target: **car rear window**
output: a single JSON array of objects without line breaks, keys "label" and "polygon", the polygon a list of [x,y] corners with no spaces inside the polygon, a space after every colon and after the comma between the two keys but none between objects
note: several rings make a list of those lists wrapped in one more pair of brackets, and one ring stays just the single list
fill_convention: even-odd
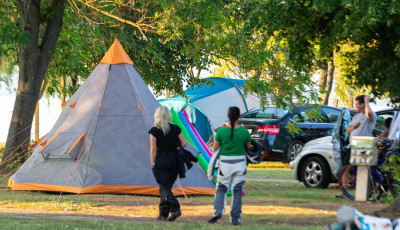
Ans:
[{"label": "car rear window", "polygon": [[244,114],[242,114],[241,118],[257,118],[274,119],[278,119],[285,115],[288,111],[287,110],[270,107],[271,108],[264,108],[264,110],[258,109],[251,111],[248,112]]}]

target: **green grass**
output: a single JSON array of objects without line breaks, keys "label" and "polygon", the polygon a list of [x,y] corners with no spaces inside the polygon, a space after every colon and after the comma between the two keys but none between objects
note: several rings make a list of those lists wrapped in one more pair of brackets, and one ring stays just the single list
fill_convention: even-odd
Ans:
[{"label": "green grass", "polygon": [[288,169],[280,169],[282,170],[274,169],[248,169],[247,174],[248,178],[251,179],[289,179],[294,180],[292,170]]},{"label": "green grass", "polygon": [[[41,218],[17,218],[4,216],[0,216],[0,228],[4,230],[35,229],[47,230],[60,229],[136,229],[140,230],[155,229],[169,229],[173,230],[200,229],[213,229],[217,230],[234,229],[238,228],[234,226],[219,225],[219,224],[212,225],[205,223],[194,222],[192,223],[182,223],[176,222],[172,223],[164,222],[159,222],[155,223],[151,222],[130,222],[126,221],[122,222],[111,221],[81,220],[77,220]],[[298,229],[302,230],[323,229],[322,227],[316,226],[301,227],[297,226],[279,225],[261,225],[254,224],[250,225],[243,225],[239,228],[247,230],[264,229],[276,230],[285,229],[292,230]]]},{"label": "green grass", "polygon": [[[28,206],[38,204],[54,209],[65,209],[76,210],[105,205],[107,205],[107,199],[103,199],[101,195],[93,196],[89,194],[77,195],[63,195],[38,192],[13,191],[6,188],[7,182],[0,187],[0,205],[9,205],[17,207]],[[259,181],[247,180],[245,184],[245,191],[247,195],[246,199],[261,201],[273,201],[296,202],[310,202],[310,199],[315,199],[329,193],[332,189],[306,189],[302,183],[280,182]],[[283,168],[277,169],[274,165],[272,169],[268,168],[263,170],[251,168],[248,169],[248,179],[293,179],[292,170]],[[186,201],[190,203],[198,201],[203,202],[212,202],[215,197],[209,196],[190,196]],[[134,199],[149,201],[154,201],[154,197],[130,196]],[[334,202],[334,199],[329,197],[315,202]],[[264,168],[267,164],[278,165],[274,162],[262,162]],[[9,178],[4,178],[1,182]],[[182,200],[185,198],[178,198]]]},{"label": "green grass", "polygon": [[102,206],[107,204],[106,202],[102,202],[97,199],[99,198],[94,199],[89,195],[77,195],[67,196],[51,194],[40,192],[36,192],[14,191],[3,187],[0,190],[0,205],[5,205],[9,207],[35,207],[42,206],[40,207],[56,210],[78,210],[93,207]]},{"label": "green grass", "polygon": [[271,162],[265,161],[259,164],[249,164],[248,167],[248,178],[251,179],[294,179],[293,174],[291,169],[287,168],[285,168],[283,164],[280,162]]},{"label": "green grass", "polygon": [[[302,202],[311,203],[315,202],[320,203],[328,203],[335,202],[338,200],[330,197],[329,193],[335,194],[333,185],[326,189],[306,189],[302,183],[280,182],[253,181],[248,180],[245,184],[245,188],[246,196],[256,201],[269,201],[282,202],[282,204],[286,204],[292,202]],[[322,197],[328,195],[328,196],[322,199]]]},{"label": "green grass", "polygon": [[[317,199],[329,193],[332,189],[305,189],[303,183],[277,182],[247,180],[245,186],[246,195],[243,199],[244,206],[249,205],[249,209],[260,209],[254,214],[244,214],[242,229],[322,229],[319,218],[306,224],[298,220],[303,218],[311,220],[315,219],[315,214],[303,213],[294,213],[287,215],[287,213],[270,213],[268,208],[276,205],[275,209],[287,208],[289,211],[305,203],[333,203],[337,201],[329,196],[323,199]],[[233,227],[227,223],[228,217],[224,216],[225,222],[214,225],[207,224],[204,216],[191,221],[185,218],[174,223],[154,222],[148,218],[144,220],[140,219],[127,220],[119,219],[107,221],[107,219],[97,220],[89,219],[84,221],[81,217],[73,217],[58,215],[59,219],[42,216],[28,217],[22,216],[17,218],[9,216],[0,216],[0,229],[129,229],[171,229],[175,230],[184,229],[229,229]],[[160,198],[147,196],[118,195],[102,194],[64,194],[48,193],[27,191],[13,191],[6,188],[6,182],[0,188],[0,206],[8,208],[32,209],[37,207],[48,210],[61,211],[68,213],[93,209],[100,206],[111,207],[122,200],[136,202],[140,205],[147,203],[156,206]],[[293,179],[292,171],[284,167],[280,162],[264,162],[258,165],[251,165],[248,170],[248,177],[256,179]],[[188,198],[178,197],[183,206],[193,205],[208,211],[208,207],[214,200],[214,196],[189,196]],[[227,197],[229,203],[232,197]],[[332,219],[325,219],[326,223]],[[9,179],[4,177],[3,182]],[[93,218],[98,216],[89,216]]]},{"label": "green grass", "polygon": [[[10,207],[35,207],[39,206],[54,210],[78,210],[107,205],[109,197],[104,198],[102,195],[83,194],[79,195],[57,195],[38,192],[13,191],[4,188],[0,190],[0,205]],[[291,202],[316,202],[320,203],[329,202],[335,202],[335,199],[329,196],[323,199],[316,199],[331,192],[331,189],[305,189],[303,184],[299,183],[280,182],[253,181],[249,180],[245,182],[245,193],[244,202],[248,201],[281,202],[284,204]],[[198,202],[211,203],[215,198],[211,196],[189,196],[188,199],[180,196],[179,200],[189,204]],[[140,202],[153,202],[157,203],[157,198],[153,197],[124,195],[129,197],[129,199],[136,200]],[[123,196],[123,195],[113,195],[114,197]],[[230,200],[230,196],[226,199]]]},{"label": "green grass", "polygon": [[0,201],[0,205],[4,207],[11,208],[16,208],[33,207],[37,207],[45,209],[56,210],[77,210],[88,209],[92,207],[96,206],[96,204],[83,202],[67,202],[51,201],[31,202],[9,201]]}]

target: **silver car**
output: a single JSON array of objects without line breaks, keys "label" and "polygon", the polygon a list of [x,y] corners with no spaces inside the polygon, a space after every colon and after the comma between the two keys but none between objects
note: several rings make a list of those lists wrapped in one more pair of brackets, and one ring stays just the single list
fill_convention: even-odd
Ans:
[{"label": "silver car", "polygon": [[[306,143],[302,150],[293,161],[290,162],[290,168],[293,169],[294,178],[304,183],[305,187],[320,188],[326,188],[330,183],[337,182],[337,178],[335,176],[341,165],[341,155],[340,155],[348,137],[346,129],[350,122],[352,113],[351,114],[345,107],[342,111],[332,135],[316,139]],[[374,134],[377,135],[386,129],[384,125],[385,120],[390,117],[393,117],[394,113],[394,109],[389,109],[387,110],[383,110],[376,112],[377,116],[377,122],[374,130]]]}]

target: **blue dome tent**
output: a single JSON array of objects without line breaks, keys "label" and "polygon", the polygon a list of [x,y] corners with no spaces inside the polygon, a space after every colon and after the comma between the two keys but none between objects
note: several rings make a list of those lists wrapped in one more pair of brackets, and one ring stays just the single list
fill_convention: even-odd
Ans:
[{"label": "blue dome tent", "polygon": [[260,101],[255,95],[249,95],[243,100],[243,93],[245,80],[232,79],[228,78],[211,77],[205,79],[212,81],[214,85],[205,85],[201,86],[197,85],[185,91],[187,99],[181,96],[177,96],[172,98],[158,100],[161,104],[178,111],[185,109],[187,112],[191,121],[199,133],[203,140],[207,142],[214,129],[223,125],[227,118],[227,111],[230,106],[235,106],[239,107],[242,113],[246,112],[256,107],[260,107]]}]

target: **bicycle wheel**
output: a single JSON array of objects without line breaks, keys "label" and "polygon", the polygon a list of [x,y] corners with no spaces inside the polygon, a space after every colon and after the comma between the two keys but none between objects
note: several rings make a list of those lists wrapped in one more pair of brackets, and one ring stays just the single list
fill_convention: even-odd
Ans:
[{"label": "bicycle wheel", "polygon": [[341,182],[339,183],[342,193],[348,198],[352,200],[356,199],[355,198],[355,185],[356,181],[354,175],[356,175],[356,166],[350,166],[350,168],[345,170],[342,175],[341,178]]},{"label": "bicycle wheel", "polygon": [[342,183],[340,184],[341,188],[341,189],[344,195],[348,198],[352,200],[356,199],[355,198],[355,186],[352,184],[348,184],[347,187],[344,187]]},{"label": "bicycle wheel", "polygon": [[[355,198],[356,190],[357,179],[356,178],[357,169],[356,167],[352,167],[347,173],[346,171],[342,177],[342,179],[343,183],[340,183],[340,186],[343,193],[346,197],[352,200],[356,199]],[[370,200],[376,201],[380,199],[384,194],[381,188],[382,184],[381,182],[380,184],[379,174],[380,173],[375,170],[377,169],[372,168],[371,171],[369,178],[368,183],[367,199]],[[351,175],[346,175],[348,173]]]}]

